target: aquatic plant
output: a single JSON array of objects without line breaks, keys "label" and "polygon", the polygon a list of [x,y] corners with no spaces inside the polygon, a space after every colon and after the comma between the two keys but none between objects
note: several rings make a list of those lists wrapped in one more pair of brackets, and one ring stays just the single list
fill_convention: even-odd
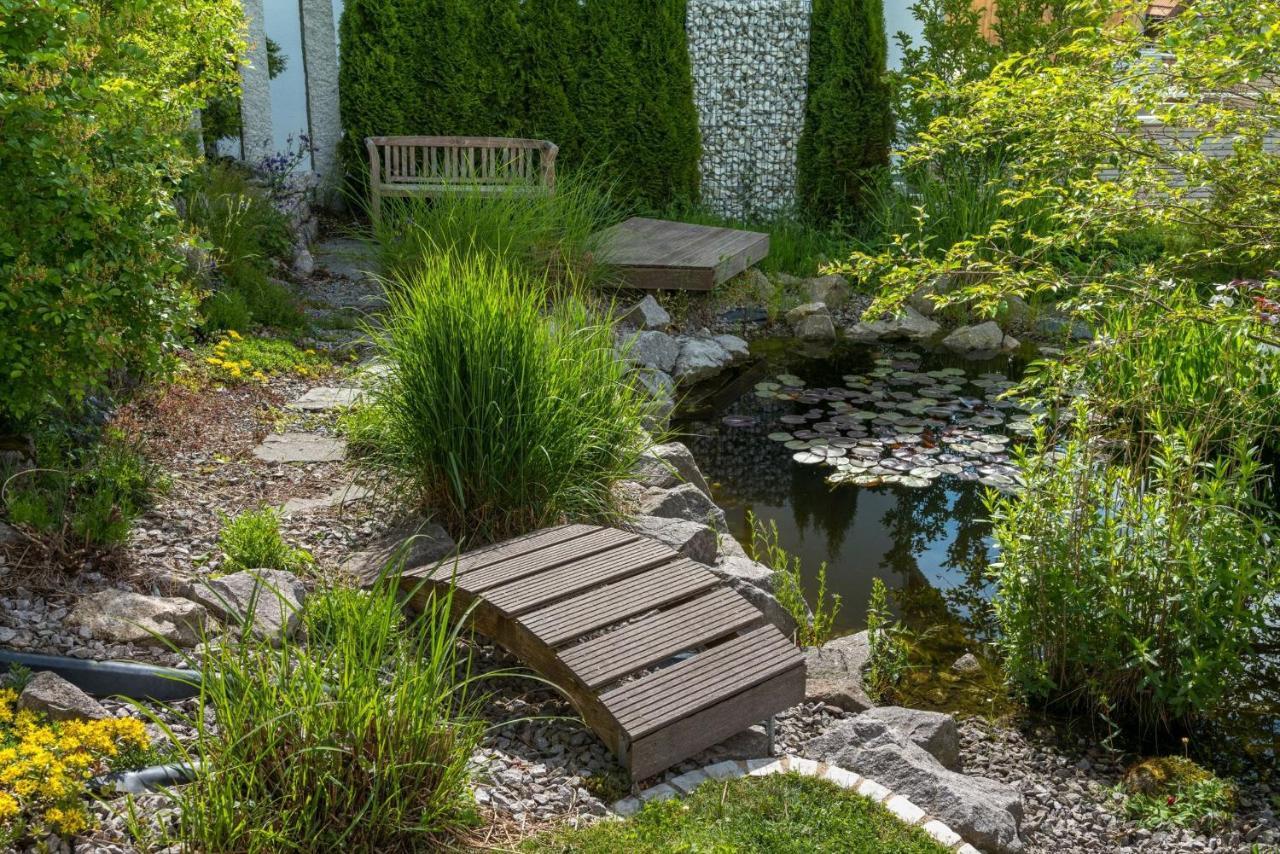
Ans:
[{"label": "aquatic plant", "polygon": [[757,560],[774,570],[773,590],[778,602],[791,615],[797,625],[795,641],[799,647],[821,647],[831,639],[836,619],[841,608],[841,598],[839,594],[828,595],[826,588],[826,562],[820,565],[816,574],[816,590],[811,607],[805,595],[802,582],[802,568],[799,558],[791,555],[782,548],[778,541],[779,536],[776,522],[771,521],[766,524],[748,510],[747,521],[750,532],[750,553]]},{"label": "aquatic plant", "polygon": [[894,619],[888,607],[886,586],[880,578],[873,578],[866,616],[869,651],[868,661],[864,682],[870,694],[879,700],[886,702],[892,700],[897,687],[908,669],[908,647],[901,624]]}]

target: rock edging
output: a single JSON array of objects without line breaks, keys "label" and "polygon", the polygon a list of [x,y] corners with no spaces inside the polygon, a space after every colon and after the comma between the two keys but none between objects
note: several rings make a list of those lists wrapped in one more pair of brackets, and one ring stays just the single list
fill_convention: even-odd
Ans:
[{"label": "rock edging", "polygon": [[847,770],[820,762],[791,755],[780,757],[724,761],[693,770],[642,791],[637,795],[621,799],[611,806],[611,814],[618,820],[636,814],[646,802],[664,800],[689,794],[701,784],[711,780],[726,780],[746,776],[764,776],[777,773],[794,773],[831,781],[842,788],[852,790],[884,806],[905,824],[919,827],[941,844],[960,854],[980,854],[978,849],[966,842],[952,829],[903,796],[872,780]]}]

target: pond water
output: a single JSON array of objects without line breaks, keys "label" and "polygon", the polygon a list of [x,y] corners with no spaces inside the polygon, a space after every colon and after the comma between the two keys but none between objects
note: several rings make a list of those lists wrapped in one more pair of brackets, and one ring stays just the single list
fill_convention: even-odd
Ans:
[{"label": "pond water", "polygon": [[986,485],[1009,489],[1016,474],[1008,462],[1011,449],[1028,430],[1027,413],[999,396],[1019,377],[1022,362],[1010,355],[978,362],[907,346],[883,349],[845,343],[816,346],[778,339],[757,341],[752,348],[757,360],[741,374],[695,390],[681,408],[675,425],[692,451],[727,516],[732,533],[744,544],[749,537],[747,513],[777,525],[780,545],[801,560],[810,595],[815,592],[817,567],[827,563],[827,589],[844,600],[836,628],[845,633],[863,628],[872,578],[883,578],[902,617],[916,628],[955,626],[971,636],[986,635],[984,602],[990,593],[985,571],[992,552],[983,499]]}]

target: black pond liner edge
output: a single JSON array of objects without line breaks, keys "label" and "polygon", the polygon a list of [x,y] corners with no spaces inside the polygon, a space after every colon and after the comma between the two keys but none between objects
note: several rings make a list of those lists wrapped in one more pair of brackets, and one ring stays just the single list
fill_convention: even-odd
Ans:
[{"label": "black pond liner edge", "polygon": [[59,656],[23,653],[0,649],[0,671],[7,672],[14,664],[35,671],[51,671],[87,693],[98,697],[122,696],[140,700],[169,701],[191,698],[199,692],[201,677],[197,671],[130,662],[88,660]]}]

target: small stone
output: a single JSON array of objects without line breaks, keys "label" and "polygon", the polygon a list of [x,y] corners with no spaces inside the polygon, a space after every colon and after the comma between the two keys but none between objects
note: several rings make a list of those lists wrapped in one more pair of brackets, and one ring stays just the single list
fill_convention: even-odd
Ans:
[{"label": "small stone", "polygon": [[650,516],[637,516],[623,524],[626,529],[662,542],[691,560],[708,565],[714,564],[718,553],[719,538],[715,530],[701,523],[679,519]]},{"label": "small stone", "polygon": [[671,322],[670,314],[664,309],[660,305],[652,295],[647,295],[618,318],[620,322],[625,323],[642,330],[663,330],[670,326]]},{"label": "small stone", "polygon": [[233,625],[247,624],[255,636],[276,641],[283,635],[293,637],[301,627],[301,611],[307,596],[307,587],[297,576],[287,571],[267,569],[250,569],[213,579],[203,580],[188,587],[186,595],[203,606],[224,622]]},{"label": "small stone", "polygon": [[969,675],[977,674],[981,672],[982,667],[978,658],[972,653],[967,652],[956,660],[951,666],[952,671],[962,674]]},{"label": "small stone", "polygon": [[297,462],[334,462],[346,459],[346,440],[306,433],[271,434],[253,452],[258,459],[268,462],[282,463]]},{"label": "small stone", "polygon": [[53,672],[43,671],[35,674],[21,692],[17,702],[18,708],[42,713],[54,720],[101,720],[113,717],[109,711],[82,690]]},{"label": "small stone", "polygon": [[71,624],[84,627],[97,639],[122,643],[136,643],[165,646],[166,642],[186,647],[195,646],[202,638],[208,615],[202,606],[183,598],[160,597],[119,590],[105,590],[80,600],[69,614]]},{"label": "small stone", "polygon": [[957,352],[982,352],[1001,350],[1005,336],[996,321],[987,321],[980,324],[959,327],[944,338],[941,343],[944,347]]},{"label": "small stone", "polygon": [[325,411],[350,407],[359,401],[363,394],[363,390],[349,387],[322,387],[310,388],[304,395],[289,404],[289,408],[302,411]]}]

